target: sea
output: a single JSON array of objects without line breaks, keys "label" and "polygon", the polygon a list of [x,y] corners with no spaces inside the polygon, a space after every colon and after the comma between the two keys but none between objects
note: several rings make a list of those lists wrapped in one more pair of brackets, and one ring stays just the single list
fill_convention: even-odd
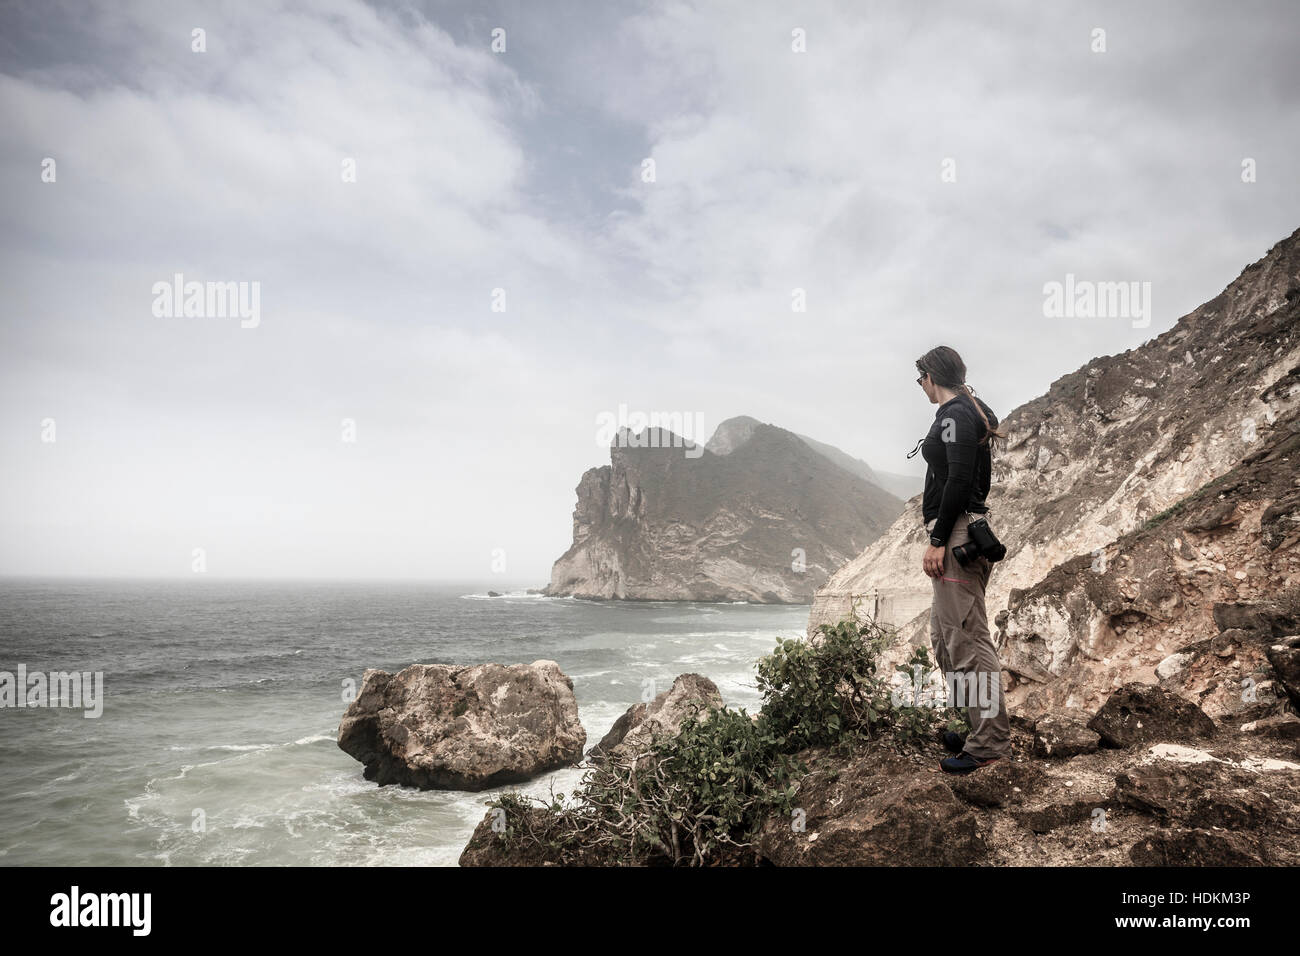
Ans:
[{"label": "sea", "polygon": [[555,660],[572,679],[589,749],[647,689],[663,691],[682,673],[697,672],[715,681],[727,706],[759,709],[754,663],[781,639],[804,634],[807,606],[591,601],[547,597],[489,584],[194,580],[0,580],[0,673],[102,672],[101,716],[71,707],[0,707],[0,866],[454,865],[492,795],[508,788],[542,797],[574,791],[583,771],[569,767],[511,787],[478,792],[429,791],[365,781],[361,764],[337,747],[337,728],[350,694],[368,667],[394,671],[416,662],[467,665]]}]

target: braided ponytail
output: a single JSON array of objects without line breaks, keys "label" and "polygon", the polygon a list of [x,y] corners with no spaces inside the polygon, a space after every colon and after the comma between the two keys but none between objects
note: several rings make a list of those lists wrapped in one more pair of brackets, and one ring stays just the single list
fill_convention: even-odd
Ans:
[{"label": "braided ponytail", "polygon": [[[984,420],[984,434],[980,437],[979,444],[982,445],[986,442],[991,440],[990,436],[995,433],[991,424],[988,424],[988,416],[975,400],[975,393],[971,391],[971,386],[966,384],[966,382],[962,382],[962,392],[965,392],[967,398],[971,399],[971,405],[975,405],[975,411],[979,412],[980,419]],[[997,437],[1003,437],[999,433]]]}]

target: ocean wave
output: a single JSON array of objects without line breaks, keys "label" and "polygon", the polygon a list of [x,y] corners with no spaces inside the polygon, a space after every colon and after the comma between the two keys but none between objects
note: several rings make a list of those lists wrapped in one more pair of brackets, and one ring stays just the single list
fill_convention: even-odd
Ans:
[{"label": "ocean wave", "polygon": [[292,745],[298,746],[327,741],[331,743],[335,743],[337,739],[334,733],[322,733],[306,737],[300,738],[292,742]]},{"label": "ocean wave", "polygon": [[571,678],[576,679],[589,679],[615,672],[612,668],[592,671],[566,671]]},{"label": "ocean wave", "polygon": [[703,631],[687,632],[677,636],[684,638],[734,638],[775,641],[781,635],[770,629],[755,630]]},{"label": "ocean wave", "polygon": [[518,601],[572,602],[576,600],[568,596],[558,596],[538,594],[530,594],[524,591],[512,591],[508,592],[500,592],[494,597],[486,593],[475,593],[465,594],[458,596],[463,600],[501,601],[507,599]]},{"label": "ocean wave", "polygon": [[198,750],[215,750],[239,753],[264,751],[282,748],[307,745],[327,741],[333,743],[336,739],[335,733],[321,732],[289,741],[273,743],[239,744],[208,744],[189,747],[173,746],[168,749],[175,751]]}]

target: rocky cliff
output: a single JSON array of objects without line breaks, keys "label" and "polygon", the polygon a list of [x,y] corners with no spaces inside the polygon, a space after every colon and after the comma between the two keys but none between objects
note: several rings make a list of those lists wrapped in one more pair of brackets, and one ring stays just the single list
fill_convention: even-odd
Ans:
[{"label": "rocky cliff", "polygon": [[[1027,718],[1057,707],[1093,707],[1118,685],[1133,680],[1160,685],[1195,702],[1215,718],[1245,722],[1287,695],[1276,682],[1268,654],[1275,641],[1300,630],[1300,484],[1296,464],[1300,459],[1300,415],[1294,407],[1281,411],[1254,451],[1228,472],[1093,555],[1079,556],[1056,567],[1030,589],[1011,591],[1007,608],[997,616],[999,653],[1008,677],[1008,702]],[[1300,368],[1295,368],[1268,391],[1300,391]],[[1261,608],[1272,612],[1273,627],[1259,627]]]},{"label": "rocky cliff", "polygon": [[[1099,358],[1053,383],[1046,394],[1011,411],[1003,420],[1010,441],[994,456],[990,522],[1008,548],[1008,557],[994,567],[987,597],[989,617],[1000,621],[1004,663],[1020,680],[1017,706],[1054,696],[1095,698],[1125,679],[1149,679],[1162,658],[1213,635],[1213,606],[1298,581],[1294,540],[1286,536],[1294,509],[1289,492],[1290,441],[1300,394],[1300,229],[1246,269],[1218,296],[1178,321],[1169,331],[1123,354]],[[883,535],[833,576],[815,597],[809,628],[845,617],[853,603],[900,608],[893,621],[911,643],[927,640],[930,584],[919,568],[925,539],[917,496]],[[1146,523],[1233,471],[1232,485],[1199,502],[1188,518],[1209,528],[1167,523],[1158,535],[1136,534]],[[1099,662],[1104,675],[1082,673],[1046,695],[1032,693],[1086,661]],[[1161,634],[1139,648],[1130,627],[1140,619],[1161,624]]]},{"label": "rocky cliff", "polygon": [[572,546],[555,564],[546,594],[615,599],[728,601],[743,600],[771,603],[806,603],[834,569],[862,550],[889,525],[903,503],[846,462],[856,461],[832,448],[845,462],[835,460],[792,432],[748,418],[724,421],[707,447],[684,449],[680,438],[660,429],[620,434],[611,448],[611,464],[586,471],[578,485]]}]

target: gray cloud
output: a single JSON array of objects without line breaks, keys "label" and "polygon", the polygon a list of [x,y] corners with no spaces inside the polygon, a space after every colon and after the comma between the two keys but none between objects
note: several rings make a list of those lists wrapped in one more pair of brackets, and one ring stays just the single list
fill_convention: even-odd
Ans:
[{"label": "gray cloud", "polygon": [[[1166,329],[1297,225],[1298,76],[1291,49],[1298,16],[1287,3],[1091,5],[1058,10],[1023,4],[809,4],[792,13],[781,4],[374,4],[336,0],[209,9],[199,4],[11,5],[0,12],[0,155],[3,300],[0,304],[0,573],[188,573],[190,548],[206,547],[211,574],[487,577],[492,549],[505,549],[510,577],[540,581],[568,539],[574,487],[583,470],[608,458],[594,443],[596,414],[628,406],[702,413],[709,424],[742,412],[830,441],[886,470],[916,470],[904,457],[933,414],[914,384],[913,358],[940,341],[961,350],[979,393],[1003,414],[1095,355],[1121,352]],[[1042,285],[1065,276],[1152,282],[1155,318],[1144,330],[1123,319],[1045,319]],[[151,285],[178,272],[197,280],[260,281],[262,322],[153,316]],[[339,442],[341,419],[356,419],[358,442]],[[1257,160],[1259,182],[1241,183],[1242,158]],[[58,183],[40,181],[42,158],[58,161]],[[207,53],[190,52],[193,27],[207,29]],[[1089,51],[1093,28],[1106,29],[1107,52]],[[791,312],[792,289],[806,289],[808,312]],[[58,442],[39,441],[44,418],[57,421]],[[793,29],[806,30],[807,53],[790,52]],[[341,182],[340,162],[356,159],[357,182]],[[506,53],[489,49],[496,26],[507,29]],[[943,159],[956,161],[957,182],[940,182]],[[491,311],[492,289],[506,289],[507,311]],[[656,182],[640,181],[643,158],[654,157]]]}]

